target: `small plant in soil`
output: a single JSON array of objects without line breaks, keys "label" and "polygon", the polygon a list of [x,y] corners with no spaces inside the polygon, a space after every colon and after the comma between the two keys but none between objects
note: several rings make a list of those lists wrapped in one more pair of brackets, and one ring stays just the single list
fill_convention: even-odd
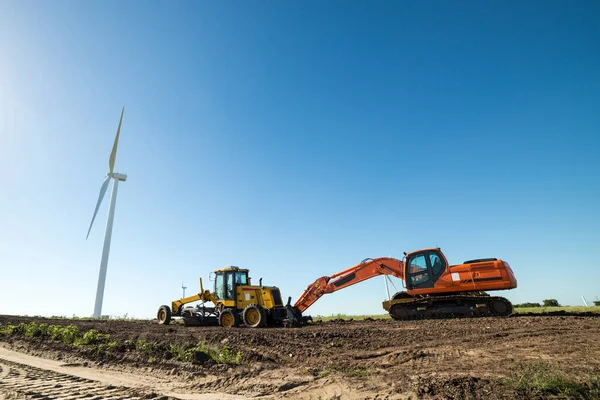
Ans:
[{"label": "small plant in soil", "polygon": [[[192,347],[186,347],[180,344],[172,344],[169,348],[169,352],[174,359],[185,362],[192,362],[200,360],[208,359],[217,364],[240,365],[243,354],[242,352],[234,352],[229,347],[225,346],[215,349],[208,347],[205,343],[200,343]],[[203,357],[199,357],[198,352],[204,355]]]},{"label": "small plant in soil", "polygon": [[98,330],[94,329],[90,329],[90,330],[84,333],[82,337],[75,340],[74,344],[79,347],[82,346],[99,344],[108,342],[110,338],[110,334],[101,334]]},{"label": "small plant in soil", "polygon": [[545,363],[535,363],[527,364],[518,362],[509,377],[505,379],[504,383],[515,390],[521,396],[529,397],[542,396],[562,396],[570,398],[591,399],[597,399],[600,395],[600,377],[592,377],[586,381],[571,379]]}]

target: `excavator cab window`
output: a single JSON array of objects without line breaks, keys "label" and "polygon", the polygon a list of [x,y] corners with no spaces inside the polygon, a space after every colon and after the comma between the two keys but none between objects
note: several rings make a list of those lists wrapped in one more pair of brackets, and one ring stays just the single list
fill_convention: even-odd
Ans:
[{"label": "excavator cab window", "polygon": [[427,284],[430,280],[430,274],[428,270],[427,261],[424,253],[417,253],[409,256],[406,263],[408,270],[408,278],[407,282],[410,288],[423,287],[427,287]]},{"label": "excavator cab window", "polygon": [[435,277],[439,276],[443,270],[443,262],[440,258],[438,254],[432,252],[430,253],[429,254],[429,260],[432,267],[432,272]]}]

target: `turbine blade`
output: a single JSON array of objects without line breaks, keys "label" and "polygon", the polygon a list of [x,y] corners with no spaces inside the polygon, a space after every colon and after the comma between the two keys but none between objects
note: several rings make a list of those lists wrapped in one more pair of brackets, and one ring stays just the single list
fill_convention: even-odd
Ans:
[{"label": "turbine blade", "polygon": [[113,172],[116,157],[117,151],[118,142],[119,138],[122,121],[124,112],[124,107],[123,107],[115,139],[111,153],[109,160],[109,173],[112,174]]},{"label": "turbine blade", "polygon": [[98,200],[96,206],[86,237],[86,241],[88,238],[92,227],[99,208],[107,190],[109,181],[111,176],[107,176],[107,177],[101,187]]}]

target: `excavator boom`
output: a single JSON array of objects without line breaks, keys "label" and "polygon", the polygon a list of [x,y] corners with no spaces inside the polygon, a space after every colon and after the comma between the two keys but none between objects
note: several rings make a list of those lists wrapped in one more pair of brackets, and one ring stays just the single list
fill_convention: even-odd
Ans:
[{"label": "excavator boom", "polygon": [[334,292],[379,275],[391,275],[404,280],[404,263],[398,259],[387,257],[373,259],[366,259],[357,265],[330,276],[324,276],[317,279],[314,283],[310,284],[294,305],[300,312],[304,312],[308,308],[322,296],[325,294]]}]

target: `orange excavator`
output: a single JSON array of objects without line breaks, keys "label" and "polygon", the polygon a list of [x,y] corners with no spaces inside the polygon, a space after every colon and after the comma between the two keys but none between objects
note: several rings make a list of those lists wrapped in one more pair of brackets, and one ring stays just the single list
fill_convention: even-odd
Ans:
[{"label": "orange excavator", "polygon": [[494,258],[468,260],[459,265],[450,265],[439,247],[405,253],[404,261],[388,257],[373,259],[366,259],[357,265],[336,274],[319,278],[306,289],[294,306],[299,315],[325,294],[334,292],[379,275],[389,275],[399,278],[404,282],[406,291],[400,291],[383,302],[383,306],[393,319],[401,320],[436,318],[489,316],[507,316],[512,314],[513,308],[509,300],[502,297],[490,296],[484,291],[512,289],[517,287],[517,281],[511,268],[507,262]]}]

